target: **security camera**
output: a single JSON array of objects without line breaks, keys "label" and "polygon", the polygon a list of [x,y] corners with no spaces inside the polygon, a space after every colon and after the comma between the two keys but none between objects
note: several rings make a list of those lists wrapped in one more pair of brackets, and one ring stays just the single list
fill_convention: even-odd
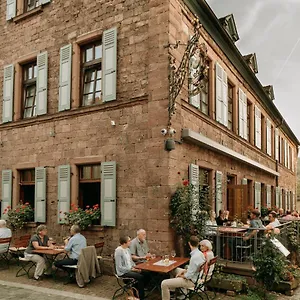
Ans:
[{"label": "security camera", "polygon": [[167,133],[167,129],[163,128],[162,130],[161,128],[161,134],[165,136]]},{"label": "security camera", "polygon": [[173,135],[177,132],[176,131],[174,128],[170,128],[169,130],[169,134],[172,135]]}]

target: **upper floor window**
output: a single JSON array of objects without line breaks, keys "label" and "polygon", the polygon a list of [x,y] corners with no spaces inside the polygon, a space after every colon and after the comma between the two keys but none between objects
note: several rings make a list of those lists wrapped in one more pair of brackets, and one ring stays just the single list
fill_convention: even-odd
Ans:
[{"label": "upper floor window", "polygon": [[230,83],[228,83],[228,129],[232,130],[233,128],[233,92],[234,88],[232,84]]},{"label": "upper floor window", "polygon": [[251,115],[251,111],[252,103],[248,101],[247,102],[247,138],[246,138],[249,142],[250,140],[250,134],[251,128],[251,124],[253,124],[252,122]]},{"label": "upper floor window", "polygon": [[31,10],[39,6],[39,2],[41,1],[38,0],[25,0],[24,3],[24,11],[26,12]]},{"label": "upper floor window", "polygon": [[87,106],[101,102],[102,70],[102,45],[101,40],[84,46],[82,49],[82,66],[81,70],[82,78],[81,77],[82,83],[82,106]]},{"label": "upper floor window", "polygon": [[245,139],[248,140],[248,110],[247,100],[247,96],[242,89],[239,88],[239,101],[238,105],[239,115],[239,136],[240,136]]},{"label": "upper floor window", "polygon": [[262,118],[260,109],[256,106],[255,107],[255,146],[260,149],[262,148]]},{"label": "upper floor window", "polygon": [[37,70],[37,66],[36,62],[33,62],[23,67],[23,93],[24,97],[23,106],[23,118],[27,118],[31,117],[36,116],[36,86]]}]

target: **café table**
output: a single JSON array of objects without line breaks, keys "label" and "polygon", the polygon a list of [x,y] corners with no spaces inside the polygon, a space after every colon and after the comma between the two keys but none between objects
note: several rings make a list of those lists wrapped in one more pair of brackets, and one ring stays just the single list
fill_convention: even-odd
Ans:
[{"label": "caf\u00e9 table", "polygon": [[[161,257],[157,257],[157,258],[149,260],[146,262],[136,265],[135,268],[144,271],[150,272],[157,273],[160,275],[166,275],[177,268],[178,267],[186,263],[191,259],[187,258],[179,257],[170,258],[169,262],[170,263],[166,265],[163,258]],[[149,294],[153,293],[155,289],[160,290],[161,278],[161,276],[155,277],[157,276],[153,276],[152,280],[154,285]]]}]

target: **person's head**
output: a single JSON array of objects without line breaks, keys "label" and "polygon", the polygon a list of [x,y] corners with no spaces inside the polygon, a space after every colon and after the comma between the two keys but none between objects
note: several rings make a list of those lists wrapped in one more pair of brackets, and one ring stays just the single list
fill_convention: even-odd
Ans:
[{"label": "person's head", "polygon": [[211,251],[212,249],[212,245],[210,241],[208,240],[202,240],[200,243],[200,249],[202,252]]},{"label": "person's head", "polygon": [[224,212],[221,208],[219,211],[219,216],[222,217],[224,216]]},{"label": "person's head", "polygon": [[143,242],[146,240],[146,231],[143,229],[139,229],[137,232],[137,236],[140,241]]},{"label": "person's head", "polygon": [[293,213],[289,210],[287,210],[286,213],[286,215],[291,215]]},{"label": "person's head", "polygon": [[72,225],[70,229],[71,236],[72,235],[76,235],[74,234],[80,233],[81,230],[79,225]]},{"label": "person's head", "polygon": [[120,244],[123,248],[128,248],[130,244],[131,240],[131,238],[127,235],[123,236],[121,236],[119,240]]},{"label": "person's head", "polygon": [[210,220],[213,221],[215,220],[216,216],[216,215],[215,211],[211,210],[210,213]]},{"label": "person's head", "polygon": [[259,218],[260,214],[260,213],[257,209],[253,209],[251,212],[250,217],[251,220]]},{"label": "person's head", "polygon": [[269,219],[270,222],[274,222],[275,220],[277,215],[275,211],[271,211],[268,215]]},{"label": "person's head", "polygon": [[283,215],[284,213],[284,212],[283,208],[279,208],[279,215]]},{"label": "person's head", "polygon": [[196,248],[198,248],[199,244],[199,238],[196,236],[191,236],[188,243],[191,249]]},{"label": "person's head", "polygon": [[47,235],[47,227],[44,225],[39,225],[36,230],[36,233],[41,236],[43,236]]},{"label": "person's head", "polygon": [[6,226],[6,221],[4,220],[0,220],[0,228],[5,228]]}]

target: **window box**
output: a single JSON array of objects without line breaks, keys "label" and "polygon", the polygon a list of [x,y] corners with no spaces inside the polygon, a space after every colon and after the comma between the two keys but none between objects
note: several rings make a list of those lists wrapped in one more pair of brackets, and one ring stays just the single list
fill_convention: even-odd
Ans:
[{"label": "window box", "polygon": [[28,222],[26,223],[25,223],[24,227],[27,228],[35,228],[39,225],[35,222]]}]

